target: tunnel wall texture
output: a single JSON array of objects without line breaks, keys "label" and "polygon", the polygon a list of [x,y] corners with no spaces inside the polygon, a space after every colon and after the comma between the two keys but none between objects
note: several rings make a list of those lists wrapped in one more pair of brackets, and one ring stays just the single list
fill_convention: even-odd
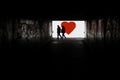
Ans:
[{"label": "tunnel wall texture", "polygon": [[106,18],[103,18],[91,20],[87,20],[86,22],[87,26],[87,38],[90,39],[94,40],[99,39],[101,39],[102,41],[102,39],[106,41],[119,40],[120,38],[120,21],[118,17],[110,17]]},{"label": "tunnel wall texture", "polygon": [[[16,43],[25,44],[31,44],[32,42],[36,42],[43,43],[49,40],[52,36],[52,21],[50,20],[33,19],[23,18],[25,19],[19,18],[4,18],[0,19],[0,47],[6,46],[10,46],[16,44]],[[87,41],[91,41],[95,42],[99,40],[103,41],[103,43],[112,42],[119,42],[120,36],[120,21],[119,17],[115,16],[113,17],[105,17],[90,19],[85,19],[86,23],[87,32],[86,32],[87,37]]]},{"label": "tunnel wall texture", "polygon": [[26,44],[30,43],[28,44],[39,42],[39,43],[43,43],[47,41],[51,38],[51,22],[48,20],[43,20],[45,21],[41,20],[27,19],[16,19],[10,18],[6,18],[4,19],[0,19],[0,47],[4,47],[4,46],[8,47],[8,46],[10,47],[15,44]]}]

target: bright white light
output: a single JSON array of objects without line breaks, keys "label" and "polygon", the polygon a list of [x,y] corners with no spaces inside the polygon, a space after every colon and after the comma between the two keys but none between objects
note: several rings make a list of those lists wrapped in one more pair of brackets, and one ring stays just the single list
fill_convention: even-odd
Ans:
[{"label": "bright white light", "polygon": [[[86,36],[86,28],[85,21],[52,21],[52,30],[53,32],[52,37],[55,38],[57,37],[57,26],[58,24],[61,28],[61,23],[64,22],[73,22],[77,25],[76,26],[73,31],[69,34],[65,33],[65,36],[68,38],[85,38]],[[61,35],[62,35],[62,34],[61,33]]]}]

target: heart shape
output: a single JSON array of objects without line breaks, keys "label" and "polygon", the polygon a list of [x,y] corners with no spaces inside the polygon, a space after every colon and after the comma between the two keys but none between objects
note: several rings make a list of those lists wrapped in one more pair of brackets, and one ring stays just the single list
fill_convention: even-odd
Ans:
[{"label": "heart shape", "polygon": [[68,35],[74,30],[76,26],[75,22],[63,22],[62,21],[61,26],[64,26],[66,31],[65,31]]}]

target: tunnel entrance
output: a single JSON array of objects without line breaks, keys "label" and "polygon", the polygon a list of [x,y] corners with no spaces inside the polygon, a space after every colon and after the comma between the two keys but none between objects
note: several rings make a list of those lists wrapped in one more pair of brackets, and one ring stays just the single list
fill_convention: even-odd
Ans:
[{"label": "tunnel entrance", "polygon": [[[57,38],[57,26],[60,26],[61,29],[63,25],[65,28],[65,34],[66,38],[86,38],[86,26],[85,21],[71,20],[53,20],[52,23],[52,38]],[[62,32],[60,32],[61,37],[62,36]]]}]

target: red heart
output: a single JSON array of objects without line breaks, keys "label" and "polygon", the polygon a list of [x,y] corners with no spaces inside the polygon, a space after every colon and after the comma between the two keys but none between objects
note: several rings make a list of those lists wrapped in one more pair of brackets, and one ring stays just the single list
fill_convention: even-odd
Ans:
[{"label": "red heart", "polygon": [[63,22],[62,21],[61,26],[64,26],[66,31],[65,31],[68,35],[74,30],[76,26],[75,22]]}]

